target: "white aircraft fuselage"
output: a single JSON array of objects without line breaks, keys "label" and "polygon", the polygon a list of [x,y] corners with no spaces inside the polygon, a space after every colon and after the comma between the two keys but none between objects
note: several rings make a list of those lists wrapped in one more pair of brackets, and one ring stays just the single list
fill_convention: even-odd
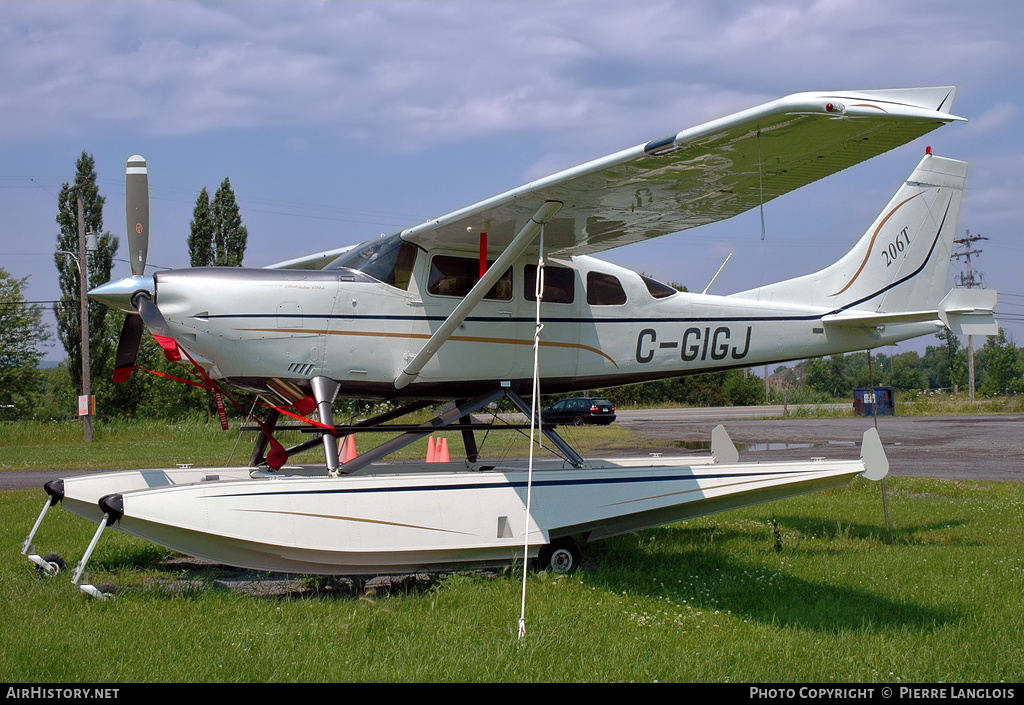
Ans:
[{"label": "white aircraft fuselage", "polygon": [[[261,388],[267,377],[297,384],[320,375],[340,382],[339,394],[352,396],[453,398],[477,393],[508,380],[516,390],[529,390],[532,374],[536,302],[526,297],[526,268],[536,263],[524,257],[512,267],[510,286],[500,299],[484,299],[408,388],[397,391],[393,381],[459,302],[459,296],[430,293],[431,260],[436,257],[464,257],[464,252],[419,252],[405,290],[349,269],[314,271],[211,268],[165,272],[157,276],[157,302],[177,341],[212,363],[211,374],[241,386]],[[559,302],[541,303],[540,366],[543,391],[552,393],[609,386],[876,347],[937,330],[934,323],[917,323],[874,329],[829,329],[820,320],[835,309],[766,302],[745,298],[666,291],[663,284],[653,295],[639,274],[591,257],[548,260],[544,273],[550,289],[553,270],[572,286],[555,295]],[[613,289],[608,303],[597,303],[585,284],[590,279]]]}]

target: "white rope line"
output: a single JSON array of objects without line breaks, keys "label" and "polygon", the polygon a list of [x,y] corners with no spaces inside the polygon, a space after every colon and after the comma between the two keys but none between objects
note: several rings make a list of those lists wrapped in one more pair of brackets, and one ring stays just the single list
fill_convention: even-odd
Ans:
[{"label": "white rope line", "polygon": [[524,527],[524,543],[521,611],[518,626],[518,636],[521,640],[525,635],[525,617],[527,577],[532,491],[532,477],[533,473],[535,429],[540,431],[539,358],[539,342],[542,329],[541,318],[541,304],[544,287],[544,227],[542,224],[540,232],[540,240],[538,264],[535,285],[536,313],[534,343],[533,348],[534,354],[532,388],[529,456],[526,507]]},{"label": "white rope line", "polygon": [[764,201],[763,186],[763,169],[761,149],[761,132],[759,128],[757,133],[758,155],[759,189],[760,210],[761,230],[761,241],[765,239]]},{"label": "white rope line", "polygon": [[765,269],[767,258],[767,243],[765,242],[766,230],[764,212],[763,171],[763,167],[761,145],[761,131],[759,127],[757,134],[758,164],[759,188],[759,206],[761,226],[762,255],[761,260],[761,273],[758,286],[757,300],[760,300],[761,289],[764,284],[765,274]]},{"label": "white rope line", "polygon": [[[243,433],[240,423],[239,433],[226,462],[224,467],[229,467],[235,451]],[[251,418],[255,410],[258,400],[254,398],[254,400],[247,418]]]}]

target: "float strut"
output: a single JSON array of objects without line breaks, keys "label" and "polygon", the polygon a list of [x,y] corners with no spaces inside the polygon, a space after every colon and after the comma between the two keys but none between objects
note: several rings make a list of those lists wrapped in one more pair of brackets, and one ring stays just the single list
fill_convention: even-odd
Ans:
[{"label": "float strut", "polygon": [[109,515],[104,514],[99,526],[82,558],[76,566],[72,574],[72,584],[77,585],[81,591],[98,598],[102,600],[105,599],[102,593],[90,584],[86,583],[79,585],[79,581],[84,577],[88,577],[85,571],[85,567],[103,532],[108,525]]},{"label": "float strut", "polygon": [[[266,448],[269,442],[269,438],[266,431],[261,428],[250,458],[250,467],[257,467],[266,463],[265,458]],[[277,423],[281,413],[276,409],[269,409],[264,421],[264,426],[272,431],[276,429]]]},{"label": "float strut", "polygon": [[[338,382],[327,377],[319,376],[312,379],[311,383],[321,423],[334,427],[332,406],[339,388]],[[332,477],[336,477],[341,474],[336,435],[331,432],[326,432],[322,435],[328,474]]]},{"label": "float strut", "polygon": [[33,538],[41,524],[51,504],[50,500],[47,500],[30,533],[23,543],[21,553],[27,556],[28,559],[49,575],[54,575],[60,569],[54,564],[45,560],[37,554],[35,548],[32,543]]},{"label": "float strut", "polygon": [[32,541],[42,522],[51,504],[50,500],[47,500],[43,508],[29,534],[27,538],[23,541],[21,553],[24,555],[28,555],[32,548]]},{"label": "float strut", "polygon": [[79,585],[79,581],[86,576],[85,568],[105,528],[117,522],[123,514],[123,500],[120,494],[112,494],[102,497],[97,503],[104,514],[99,526],[82,558],[76,566],[72,574],[72,583],[78,586],[81,591],[101,600],[106,600],[107,596],[89,583]]},{"label": "float strut", "polygon": [[53,563],[46,561],[36,554],[32,542],[49,508],[62,500],[64,495],[63,480],[53,480],[44,484],[44,489],[49,496],[27,538],[23,541],[21,553],[48,574],[53,576],[59,569]]}]

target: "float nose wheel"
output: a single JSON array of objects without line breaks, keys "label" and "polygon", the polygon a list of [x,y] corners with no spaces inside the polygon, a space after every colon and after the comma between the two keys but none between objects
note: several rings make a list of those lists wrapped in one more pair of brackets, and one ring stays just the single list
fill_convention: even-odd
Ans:
[{"label": "float nose wheel", "polygon": [[537,567],[541,570],[550,570],[555,573],[564,574],[569,572],[578,567],[582,558],[582,552],[578,544],[572,538],[564,537],[545,545],[540,551],[537,560]]},{"label": "float nose wheel", "polygon": [[36,565],[36,569],[41,575],[49,577],[56,575],[67,566],[65,561],[60,555],[52,553],[45,555],[41,557],[34,553],[34,546],[30,546],[26,555],[30,561]]},{"label": "float nose wheel", "polygon": [[55,575],[66,567],[66,563],[62,556],[52,553],[43,556],[42,560],[47,564],[47,568],[40,568],[44,574],[50,576]]}]

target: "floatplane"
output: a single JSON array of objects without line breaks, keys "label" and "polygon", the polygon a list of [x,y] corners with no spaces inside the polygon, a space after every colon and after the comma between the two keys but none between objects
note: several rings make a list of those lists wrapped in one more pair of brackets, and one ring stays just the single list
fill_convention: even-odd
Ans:
[{"label": "floatplane", "polygon": [[[589,541],[720,511],[885,476],[889,465],[876,430],[866,431],[858,460],[742,464],[723,426],[714,429],[710,456],[585,459],[551,427],[539,426],[539,396],[868,349],[935,332],[943,324],[960,333],[994,333],[994,291],[945,289],[967,164],[927,153],[849,253],[822,271],[726,296],[684,292],[591,255],[729,218],[961,119],[949,112],[956,90],[944,87],[796,94],[594,160],[388,236],[262,268],[188,268],[145,274],[149,229],[147,165],[140,155],[128,159],[126,180],[131,277],[96,287],[89,297],[126,312],[114,377],[131,375],[144,329],[155,337],[168,357],[192,366],[209,385],[253,392],[268,408],[248,467],[132,470],[56,480],[46,483],[47,500],[22,550],[47,573],[60,568],[52,556],[39,556],[31,542],[49,507],[56,505],[100,524],[72,579],[84,592],[103,597],[82,575],[104,528],[112,527],[185,554],[243,568],[309,574],[366,575],[535,561],[563,571],[580,561],[580,540]],[[473,414],[503,398],[520,410],[556,459],[520,461],[482,462],[474,435],[486,428]],[[388,455],[445,427],[463,433],[465,464],[389,464]],[[332,404],[338,395],[392,401],[395,410],[347,426],[334,423]],[[395,431],[393,438],[352,458],[339,452],[339,438],[369,431]],[[273,437],[285,415],[302,419],[313,433],[305,442],[286,449]],[[448,403],[424,423],[392,423],[439,401]],[[294,455],[321,448],[324,464],[297,465]]]}]

